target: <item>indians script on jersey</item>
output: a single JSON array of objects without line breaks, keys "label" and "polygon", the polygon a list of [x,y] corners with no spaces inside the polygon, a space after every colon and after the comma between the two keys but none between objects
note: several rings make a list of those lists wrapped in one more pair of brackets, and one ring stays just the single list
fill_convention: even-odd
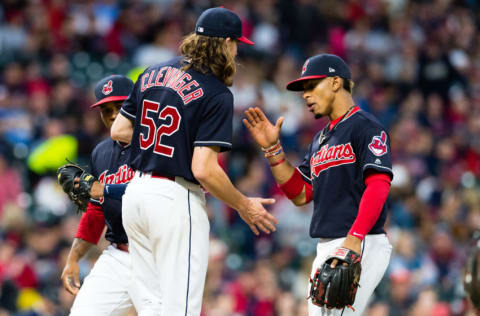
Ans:
[{"label": "indians script on jersey", "polygon": [[[107,174],[108,170],[103,171],[98,177],[98,181],[104,184],[122,184],[130,182],[130,181],[133,177],[135,172],[125,164],[121,165],[115,173]],[[99,199],[100,203],[102,204],[104,200],[103,196],[102,198]]]},{"label": "indians script on jersey", "polygon": [[311,166],[312,175],[318,177],[321,172],[332,167],[335,167],[340,165],[353,163],[356,161],[356,157],[352,147],[351,142],[346,144],[342,144],[330,146],[327,144],[321,147],[321,149],[314,155],[311,158],[310,164]]}]

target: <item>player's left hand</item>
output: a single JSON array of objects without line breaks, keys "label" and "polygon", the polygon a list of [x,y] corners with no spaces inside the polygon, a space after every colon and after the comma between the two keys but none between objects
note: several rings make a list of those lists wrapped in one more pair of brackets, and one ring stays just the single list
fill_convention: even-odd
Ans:
[{"label": "player's left hand", "polygon": [[79,266],[77,262],[73,261],[67,261],[66,265],[62,273],[61,278],[63,284],[66,290],[73,295],[77,295],[80,288],[79,274],[80,272]]},{"label": "player's left hand", "polygon": [[[358,238],[354,236],[349,234],[343,242],[341,247],[349,249],[361,255],[361,245],[362,241]],[[333,268],[338,264],[338,260],[334,259],[331,264],[331,268]],[[342,264],[346,266],[346,263]]]}]

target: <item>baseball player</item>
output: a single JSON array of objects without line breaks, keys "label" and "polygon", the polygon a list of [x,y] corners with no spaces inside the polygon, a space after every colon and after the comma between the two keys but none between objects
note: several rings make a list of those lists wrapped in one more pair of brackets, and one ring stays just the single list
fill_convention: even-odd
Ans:
[{"label": "baseball player", "polygon": [[[392,248],[383,229],[386,213],[384,205],[389,191],[392,174],[389,142],[388,135],[382,125],[371,115],[362,111],[355,105],[351,94],[353,85],[349,68],[343,60],[335,55],[321,54],[308,59],[303,66],[300,78],[287,84],[287,90],[303,91],[303,97],[310,112],[317,118],[328,116],[330,122],[314,138],[301,165],[295,168],[287,161],[279,140],[280,131],[284,118],[279,118],[275,125],[271,124],[259,108],[249,108],[243,121],[257,143],[261,146],[270,164],[273,175],[286,196],[296,205],[303,205],[313,200],[314,210],[310,227],[310,236],[319,240],[317,247],[317,255],[313,263],[311,279],[315,279],[317,270],[322,278],[323,263],[332,258],[336,258],[346,253],[361,254],[361,263],[362,269],[357,293],[353,292],[354,302],[350,309],[329,309],[324,306],[325,301],[317,301],[309,300],[309,315],[361,315],[365,309],[369,298],[382,278],[387,268]],[[328,291],[338,286],[331,284],[325,291],[311,290],[310,294],[328,295]],[[338,260],[334,259],[327,262],[327,268],[335,268]]]},{"label": "baseball player", "polygon": [[[129,290],[131,279],[131,263],[128,251],[128,240],[122,225],[120,201],[106,197],[99,200],[91,200],[85,212],[82,217],[61,278],[66,289],[76,297],[72,307],[70,315],[126,315],[133,305],[130,299]],[[130,152],[130,145],[107,138],[96,146],[91,155],[90,168],[93,175],[102,183],[129,183],[134,173],[127,163]],[[105,78],[98,82],[95,89],[95,94],[97,101],[91,108],[100,107],[101,118],[106,127],[110,129],[124,101],[133,89],[133,82],[125,76],[114,75]],[[107,228],[105,237],[111,244],[99,257],[90,273],[80,288],[78,262],[87,252],[93,246],[98,243],[106,224]]]},{"label": "baseball player", "polygon": [[463,279],[464,286],[468,299],[471,304],[477,315],[480,314],[480,273],[479,269],[480,257],[480,231],[476,231],[473,236],[472,243],[469,250],[470,254],[469,254],[465,268],[464,281]]},{"label": "baseball player", "polygon": [[200,315],[203,290],[208,260],[209,224],[202,187],[237,211],[255,234],[261,231],[269,233],[275,230],[276,219],[264,209],[263,204],[273,204],[273,199],[247,198],[234,187],[218,163],[218,153],[232,149],[232,135],[233,96],[227,87],[232,84],[238,42],[254,44],[242,35],[241,21],[235,13],[224,8],[212,8],[203,12],[197,21],[195,32],[185,37],[180,48],[183,55],[170,61],[147,68],[139,77],[133,91],[124,104],[112,127],[111,134],[113,139],[132,143],[130,165],[136,172],[123,197],[122,213],[124,226],[128,235],[136,296],[132,298],[139,315]]}]

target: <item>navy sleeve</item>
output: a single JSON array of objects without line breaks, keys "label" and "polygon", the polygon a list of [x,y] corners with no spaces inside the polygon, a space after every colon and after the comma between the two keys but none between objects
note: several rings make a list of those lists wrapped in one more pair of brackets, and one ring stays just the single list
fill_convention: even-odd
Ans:
[{"label": "navy sleeve", "polygon": [[230,93],[223,93],[212,98],[206,105],[202,115],[201,120],[194,144],[194,146],[219,146],[223,152],[232,149],[233,117],[233,95]]},{"label": "navy sleeve", "polygon": [[367,169],[371,169],[386,173],[393,179],[390,143],[389,136],[385,130],[379,126],[373,126],[364,129],[358,134],[356,144],[354,144],[354,149],[356,153],[358,162],[364,174]]},{"label": "navy sleeve", "polygon": [[311,180],[311,168],[310,170],[311,151],[312,145],[310,144],[308,148],[307,153],[305,154],[303,162],[297,168],[300,172],[304,180],[309,183],[313,182]]},{"label": "navy sleeve", "polygon": [[94,167],[94,152],[92,152],[92,154],[90,156],[89,165],[88,165],[90,173],[97,179],[98,177],[98,173],[96,169]]},{"label": "navy sleeve", "polygon": [[[95,167],[95,157],[96,152],[95,148],[90,157],[89,166],[90,172],[94,177],[98,182],[98,171]],[[99,200],[96,200],[92,198],[91,197],[90,202],[99,205],[101,204]]]},{"label": "navy sleeve", "polygon": [[[131,121],[135,121],[138,105],[137,107],[138,102],[137,97],[137,91],[138,91],[141,80],[137,80],[134,85],[134,87],[127,99],[124,101],[122,107],[120,111],[123,115]],[[139,77],[140,78],[141,74]]]},{"label": "navy sleeve", "polygon": [[104,197],[108,197],[117,200],[122,201],[122,196],[124,195],[127,185],[128,184],[106,184],[104,187]]}]

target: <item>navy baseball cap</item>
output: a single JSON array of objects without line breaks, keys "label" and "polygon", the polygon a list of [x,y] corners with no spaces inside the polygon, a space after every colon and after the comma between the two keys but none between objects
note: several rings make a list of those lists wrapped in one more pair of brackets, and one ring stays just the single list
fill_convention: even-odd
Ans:
[{"label": "navy baseball cap", "polygon": [[326,77],[333,77],[337,76],[346,79],[351,79],[351,74],[348,66],[343,59],[335,55],[329,54],[320,54],[307,59],[302,68],[302,72],[300,78],[292,81],[287,84],[286,89],[293,91],[304,91],[303,83],[308,80],[325,78]]},{"label": "navy baseball cap", "polygon": [[201,14],[197,21],[195,29],[196,34],[212,37],[231,38],[250,45],[254,45],[254,42],[242,35],[242,23],[238,15],[233,12],[232,11],[222,7],[209,8]]},{"label": "navy baseball cap", "polygon": [[133,89],[134,83],[128,78],[124,76],[120,75],[111,75],[99,81],[96,85],[95,89],[96,103],[89,107],[92,108],[108,102],[125,100]]}]

